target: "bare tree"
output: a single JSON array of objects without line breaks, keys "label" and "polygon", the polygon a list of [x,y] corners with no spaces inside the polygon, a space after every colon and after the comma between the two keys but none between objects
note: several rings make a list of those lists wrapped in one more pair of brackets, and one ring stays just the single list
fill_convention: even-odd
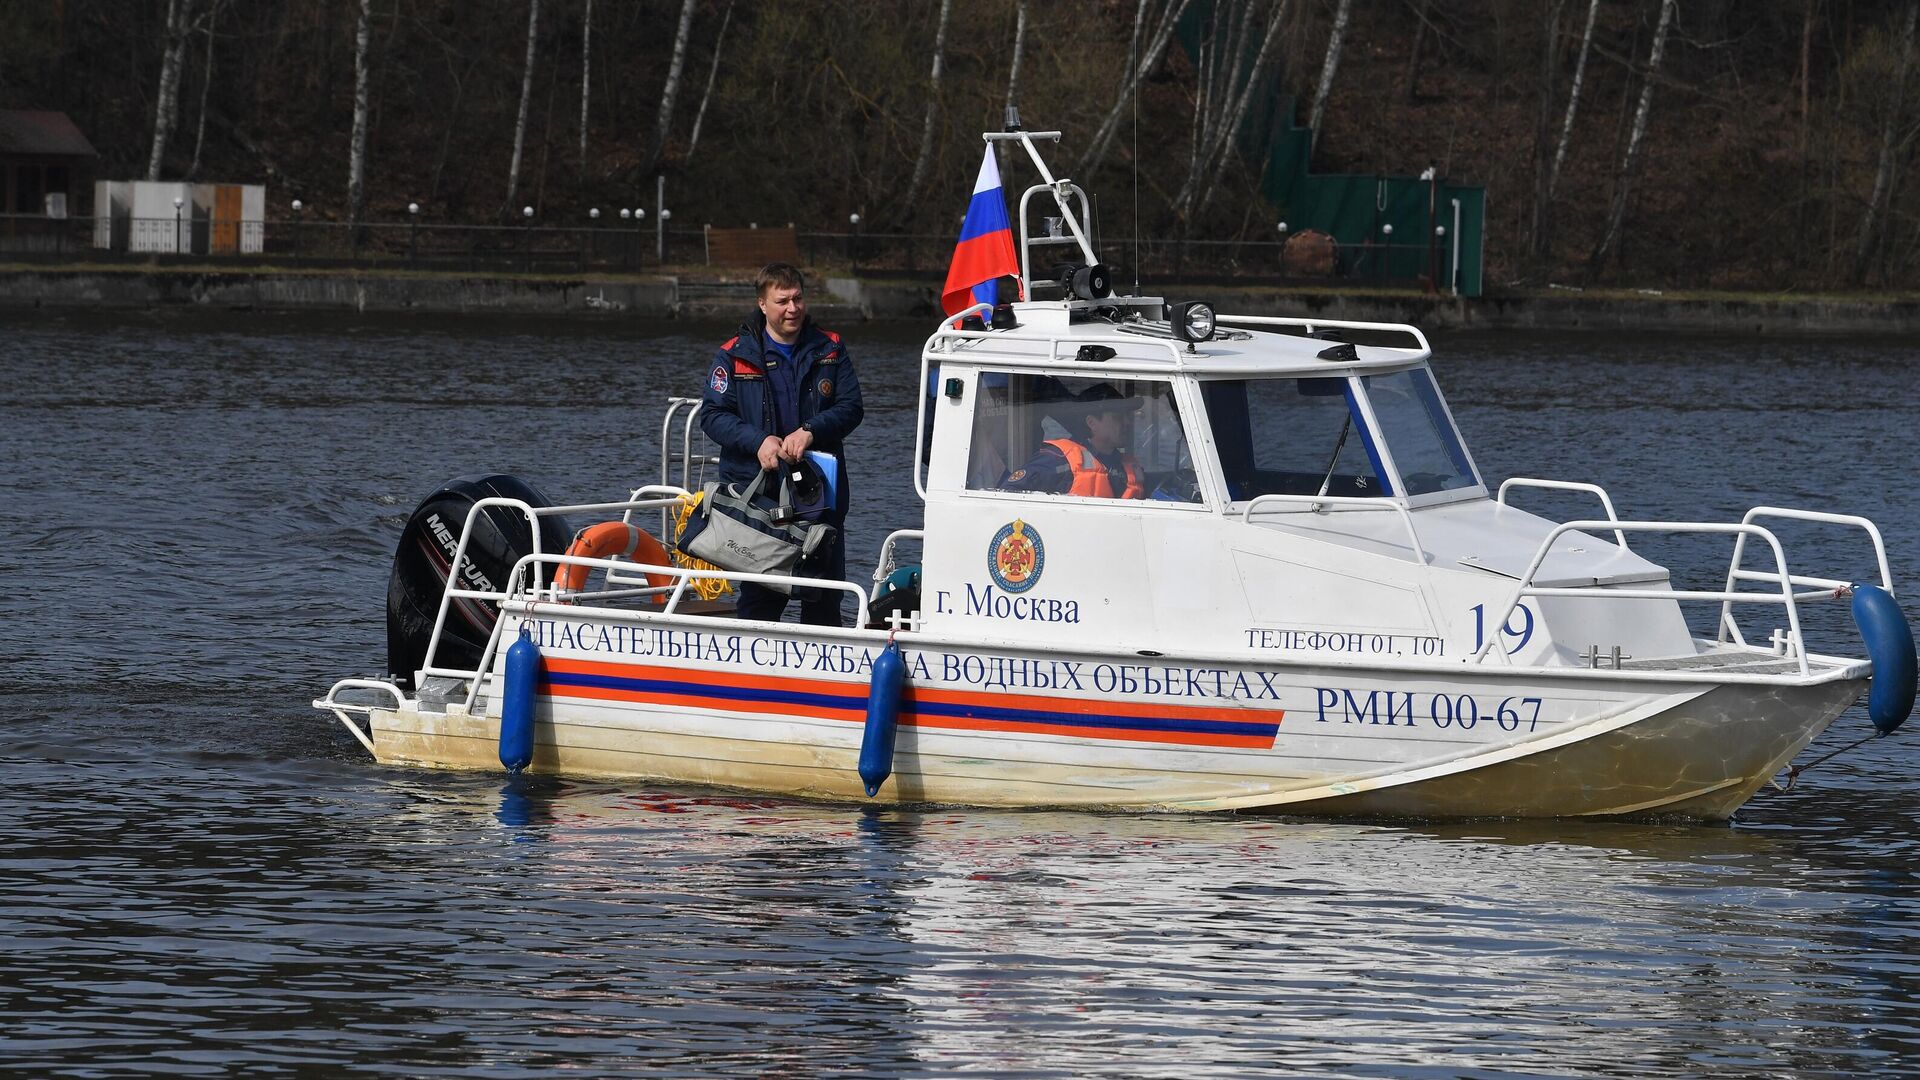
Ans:
[{"label": "bare tree", "polygon": [[523,81],[518,110],[505,205],[503,209],[510,212],[517,195],[533,81],[538,35],[538,21],[540,0],[531,0],[530,4]]},{"label": "bare tree", "polygon": [[1616,179],[1615,188],[1605,229],[1589,260],[1589,275],[1597,274],[1617,247],[1645,134],[1653,92],[1676,6],[1676,0],[1662,0],[1660,15],[1651,46],[1638,103],[1633,119],[1627,146]]},{"label": "bare tree", "polygon": [[1906,91],[1911,71],[1917,18],[1920,14],[1920,0],[1907,0],[1903,12],[1892,85],[1882,118],[1880,145],[1874,184],[1860,227],[1849,282],[1856,286],[1863,285],[1875,255],[1884,247],[1883,223],[1892,197],[1898,165],[1912,141],[1912,135],[1906,131]]},{"label": "bare tree", "polygon": [[350,221],[357,224],[363,218],[365,195],[365,165],[370,97],[369,88],[370,63],[368,55],[371,24],[371,0],[358,0],[355,39],[355,78],[353,119],[350,140],[347,201]]},{"label": "bare tree", "polygon": [[[1143,56],[1130,47],[1130,60],[1114,103],[1098,128],[1086,151],[1075,165],[1075,175],[1085,176],[1103,161],[1129,104],[1145,76],[1156,68],[1172,37],[1175,27],[1192,0],[1169,0]],[[1142,0],[1136,15],[1135,46],[1151,0]]]},{"label": "bare tree", "polygon": [[1556,189],[1559,176],[1567,154],[1576,113],[1581,99],[1586,63],[1590,52],[1593,33],[1600,0],[1590,0],[1587,16],[1571,82],[1567,106],[1548,178],[1547,192],[1550,199]]},{"label": "bare tree", "polygon": [[150,153],[145,180],[158,181],[166,148],[177,118],[179,81],[188,40],[194,0],[168,0],[165,34]]},{"label": "bare tree", "polygon": [[1350,19],[1351,0],[1339,0],[1330,34],[1329,41],[1309,119],[1309,153],[1316,143],[1327,101],[1330,93]]},{"label": "bare tree", "polygon": [[1543,9],[1543,43],[1533,150],[1535,185],[1530,234],[1530,251],[1536,261],[1544,260],[1548,250],[1550,229],[1552,161],[1549,145],[1561,47],[1560,30],[1565,0],[1546,0]]},{"label": "bare tree", "polygon": [[220,8],[224,7],[227,0],[214,0],[203,25],[206,38],[206,51],[202,74],[201,91],[192,160],[187,171],[188,179],[197,178],[200,168],[206,124],[209,92],[213,77],[215,36],[214,25]]},{"label": "bare tree", "polygon": [[662,99],[653,135],[639,172],[642,177],[657,170],[663,160],[689,43],[691,28],[697,0],[684,0],[676,31],[669,67],[662,93]]},{"label": "bare tree", "polygon": [[1267,21],[1252,59],[1242,67],[1237,59],[1246,54],[1258,5],[1250,2],[1242,9],[1242,21],[1224,43],[1224,69],[1220,50],[1216,50],[1212,80],[1217,88],[1205,95],[1210,106],[1198,125],[1200,153],[1191,159],[1188,175],[1174,202],[1176,213],[1188,219],[1202,212],[1220,183],[1234,138],[1238,133],[1277,40],[1287,12],[1288,0],[1274,0],[1267,12]]},{"label": "bare tree", "polygon": [[734,4],[729,0],[716,38],[710,71],[691,132],[685,156],[690,161],[699,142],[704,119],[717,79],[717,73],[723,56],[724,42]]},{"label": "bare tree", "polygon": [[1006,97],[1006,107],[1011,108],[1018,104],[1017,95],[1021,65],[1028,22],[1028,7],[1027,0],[1017,0],[1016,11],[1016,24]]},{"label": "bare tree", "polygon": [[922,186],[931,162],[936,121],[939,109],[946,36],[953,0],[942,0],[936,32],[928,91],[928,102],[919,148],[907,190],[906,200],[910,205]]},{"label": "bare tree", "polygon": [[579,157],[581,172],[585,172],[587,161],[590,89],[591,85],[591,46],[593,7],[593,0],[585,0],[582,28],[581,63],[581,98],[579,132]]}]

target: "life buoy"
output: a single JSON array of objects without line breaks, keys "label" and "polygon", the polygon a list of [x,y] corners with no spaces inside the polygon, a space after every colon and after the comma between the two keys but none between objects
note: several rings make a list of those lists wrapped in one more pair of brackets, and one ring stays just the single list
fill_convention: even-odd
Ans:
[{"label": "life buoy", "polygon": [[[664,566],[669,564],[669,556],[661,543],[644,529],[619,521],[608,521],[588,527],[577,535],[565,553],[569,556],[593,558],[625,557],[639,563]],[[584,587],[592,567],[576,564],[563,564],[557,568],[553,584],[557,590],[576,591]],[[649,573],[645,576],[651,587],[671,587],[676,579],[670,575]],[[657,604],[665,604],[664,594],[653,597]]]}]

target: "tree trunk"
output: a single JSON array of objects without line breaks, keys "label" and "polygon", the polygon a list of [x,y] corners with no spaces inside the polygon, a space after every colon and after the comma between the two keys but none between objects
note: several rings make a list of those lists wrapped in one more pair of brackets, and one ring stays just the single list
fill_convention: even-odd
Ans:
[{"label": "tree trunk", "polygon": [[1309,120],[1309,156],[1316,144],[1325,109],[1339,61],[1341,51],[1350,19],[1351,0],[1339,0],[1330,34],[1328,46]]},{"label": "tree trunk", "polygon": [[906,193],[906,204],[911,205],[920,190],[931,162],[937,116],[939,109],[945,42],[953,0],[942,0],[936,32],[928,93],[928,101],[919,148]]},{"label": "tree trunk", "polygon": [[369,104],[369,80],[370,66],[368,54],[371,24],[371,0],[358,0],[355,40],[355,80],[353,117],[350,142],[348,186],[348,209],[350,221],[356,225],[363,219],[365,195],[364,186]]},{"label": "tree trunk", "polygon": [[152,141],[145,179],[152,182],[159,179],[165,152],[177,115],[177,96],[187,39],[187,26],[194,0],[168,0],[166,32],[156,104]]},{"label": "tree trunk", "polygon": [[[1191,200],[1194,217],[1203,212],[1220,183],[1227,161],[1232,155],[1232,146],[1250,106],[1254,91],[1260,80],[1287,14],[1290,0],[1277,0],[1269,10],[1268,19],[1257,52],[1243,79],[1238,80],[1237,93],[1222,105],[1223,116],[1212,128],[1212,139],[1205,156],[1206,184],[1191,193],[1183,191],[1177,202],[1184,205]],[[1244,37],[1235,52],[1244,52]]]},{"label": "tree trunk", "polygon": [[1849,282],[1856,287],[1864,284],[1870,265],[1884,243],[1883,226],[1891,200],[1897,164],[1905,149],[1907,141],[1901,137],[1916,29],[1916,20],[1920,15],[1920,0],[1907,0],[1903,11],[1898,52],[1891,98],[1883,120],[1875,181],[1859,231]]},{"label": "tree trunk", "polygon": [[1429,28],[1429,11],[1430,0],[1418,0],[1415,6],[1415,16],[1416,22],[1415,35],[1410,54],[1405,82],[1405,92],[1408,102],[1415,102],[1419,96],[1417,90],[1424,52],[1424,44]]},{"label": "tree trunk", "polygon": [[593,7],[593,0],[585,0],[582,29],[581,97],[579,131],[579,161],[581,176],[585,175],[587,163],[591,74],[591,38]]},{"label": "tree trunk", "polygon": [[[215,40],[212,13],[210,13],[205,29],[207,41],[206,56],[203,68],[202,83],[193,154],[187,173],[189,179],[197,179],[200,166],[206,125],[208,97],[213,74]],[[215,13],[220,5],[216,2]]]},{"label": "tree trunk", "polygon": [[[1183,15],[1191,0],[1169,0],[1146,51],[1137,64],[1130,64],[1115,102],[1097,130],[1088,150],[1075,166],[1075,175],[1086,176],[1103,161],[1127,107],[1144,77],[1156,67],[1170,40],[1179,18]],[[1142,0],[1136,22],[1136,32],[1148,7],[1149,0]]]},{"label": "tree trunk", "polygon": [[1017,107],[1018,102],[1017,97],[1021,65],[1028,22],[1028,7],[1027,0],[1018,0],[1016,8],[1016,24],[1005,105],[1009,108]]},{"label": "tree trunk", "polygon": [[639,171],[641,177],[657,172],[663,160],[689,43],[691,28],[697,0],[685,0],[682,7],[654,134]]},{"label": "tree trunk", "polygon": [[1547,191],[1550,199],[1557,188],[1557,182],[1570,145],[1570,138],[1583,87],[1585,67],[1590,51],[1594,27],[1600,0],[1591,0],[1571,83],[1567,107],[1549,175]]},{"label": "tree trunk", "polygon": [[523,81],[518,110],[504,211],[510,214],[517,196],[534,73],[540,0],[531,0],[530,5]]},{"label": "tree trunk", "polygon": [[1648,119],[1653,91],[1676,6],[1676,0],[1662,0],[1660,17],[1655,30],[1641,92],[1618,176],[1605,230],[1589,261],[1589,276],[1597,275],[1617,248]]},{"label": "tree trunk", "polygon": [[729,0],[714,46],[714,53],[709,75],[690,135],[685,157],[691,161],[699,141],[704,119],[717,78],[717,73],[723,53],[724,38],[729,25],[733,3]]},{"label": "tree trunk", "polygon": [[1530,253],[1537,264],[1545,261],[1549,247],[1552,161],[1550,148],[1553,108],[1559,63],[1561,22],[1565,0],[1546,0],[1544,11],[1543,40],[1539,93],[1533,148],[1535,180],[1534,201],[1530,233]]}]

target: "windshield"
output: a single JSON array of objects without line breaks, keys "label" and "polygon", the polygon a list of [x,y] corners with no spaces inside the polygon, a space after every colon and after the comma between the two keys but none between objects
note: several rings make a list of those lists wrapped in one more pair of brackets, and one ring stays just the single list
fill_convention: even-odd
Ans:
[{"label": "windshield", "polygon": [[1405,494],[1410,497],[1478,486],[1478,481],[1428,370],[1423,368],[1362,377],[1382,437],[1392,458]]},{"label": "windshield", "polygon": [[1189,503],[1201,501],[1191,455],[1171,386],[1166,380],[1064,377],[1016,372],[985,371],[980,375],[967,474],[968,489]]},{"label": "windshield", "polygon": [[1381,470],[1343,377],[1207,381],[1202,391],[1231,499],[1242,502],[1266,494],[1378,497],[1390,494],[1380,480]]}]

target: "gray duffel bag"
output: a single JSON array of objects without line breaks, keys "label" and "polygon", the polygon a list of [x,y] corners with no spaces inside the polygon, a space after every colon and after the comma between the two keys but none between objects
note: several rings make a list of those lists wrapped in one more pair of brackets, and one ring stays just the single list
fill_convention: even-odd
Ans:
[{"label": "gray duffel bag", "polygon": [[[783,575],[806,574],[810,562],[831,543],[837,530],[830,524],[781,519],[778,507],[791,504],[783,472],[779,499],[770,499],[762,494],[770,472],[764,471],[744,486],[710,483],[705,486],[703,496],[677,543],[686,554],[732,572]],[[792,591],[789,585],[768,583],[764,586],[786,594]]]}]

